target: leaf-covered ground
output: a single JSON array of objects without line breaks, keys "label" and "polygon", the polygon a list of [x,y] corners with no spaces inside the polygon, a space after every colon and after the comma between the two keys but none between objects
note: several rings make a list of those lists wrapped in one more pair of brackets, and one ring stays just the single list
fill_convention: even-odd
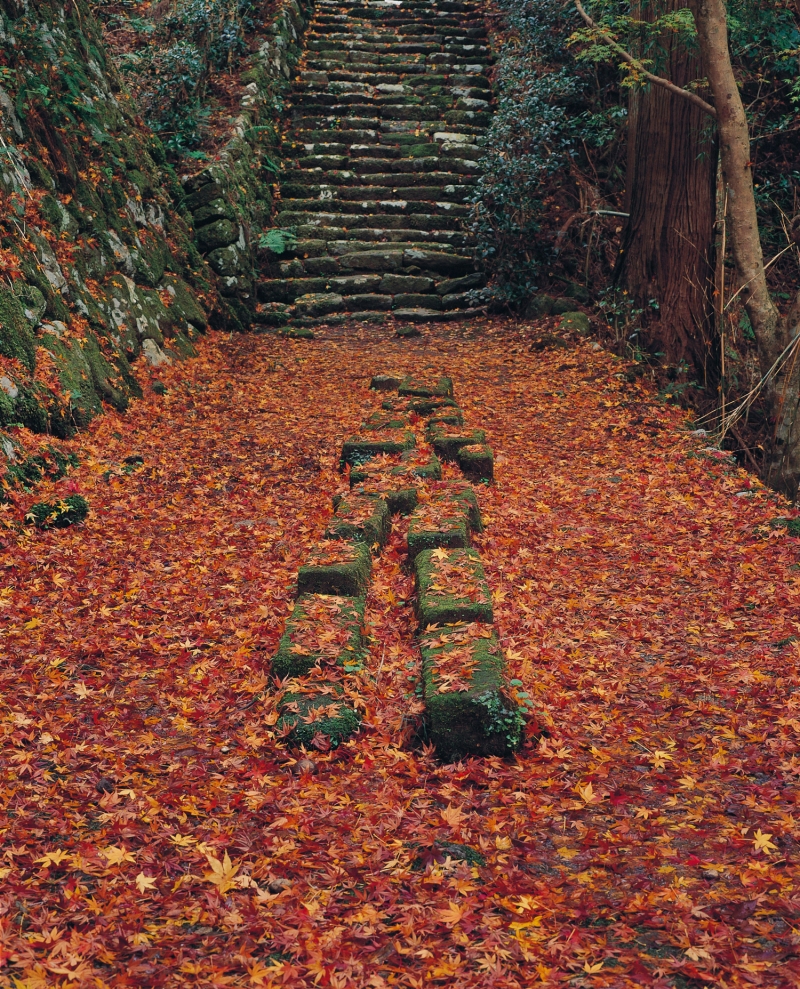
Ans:
[{"label": "leaf-covered ground", "polygon": [[[2,511],[0,605],[0,986],[201,986],[446,987],[800,985],[797,792],[800,721],[798,540],[775,518],[793,515],[732,462],[709,453],[678,410],[666,406],[619,361],[587,344],[530,350],[537,329],[489,322],[431,330],[418,341],[395,341],[385,329],[333,331],[310,344],[265,337],[209,337],[200,358],[162,372],[167,395],[149,394],[124,417],[109,413],[72,444],[83,464]],[[330,517],[340,442],[380,400],[366,388],[371,373],[387,371],[449,372],[470,424],[485,428],[497,454],[497,485],[479,492],[487,529],[477,540],[494,594],[497,625],[510,668],[534,699],[537,713],[519,757],[441,765],[419,745],[418,657],[413,644],[412,582],[403,568],[402,525],[376,564],[366,617],[374,638],[364,689],[365,727],[339,751],[311,753],[317,771],[303,771],[274,730],[277,714],[269,664],[289,609],[296,570]],[[92,509],[85,525],[44,532],[18,528],[29,502],[78,492]]]}]

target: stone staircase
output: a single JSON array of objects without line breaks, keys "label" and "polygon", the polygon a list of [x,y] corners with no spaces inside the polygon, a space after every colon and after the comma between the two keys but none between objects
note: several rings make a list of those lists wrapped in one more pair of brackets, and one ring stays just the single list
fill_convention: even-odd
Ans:
[{"label": "stone staircase", "polygon": [[457,318],[479,311],[471,307],[470,290],[484,286],[485,279],[473,257],[473,238],[466,226],[471,208],[466,201],[477,179],[480,145],[491,116],[490,63],[480,4],[463,0],[386,0],[354,3],[319,0],[306,37],[306,50],[291,97],[291,126],[283,148],[284,168],[276,221],[279,231],[290,232],[288,250],[268,256],[257,291],[264,313],[302,326],[343,321],[347,318],[378,321],[390,313],[399,319],[418,322]]}]

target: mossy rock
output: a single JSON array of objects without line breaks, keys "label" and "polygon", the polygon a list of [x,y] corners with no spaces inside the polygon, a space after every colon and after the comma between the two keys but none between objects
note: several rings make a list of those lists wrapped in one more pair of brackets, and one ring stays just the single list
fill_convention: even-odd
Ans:
[{"label": "mossy rock", "polygon": [[134,278],[137,283],[154,288],[160,284],[164,276],[166,265],[169,260],[169,251],[166,244],[161,238],[149,233],[139,232],[140,244],[131,251],[135,273]]},{"label": "mossy rock", "polygon": [[341,454],[341,464],[359,465],[364,463],[373,457],[382,454],[400,453],[413,448],[417,444],[413,432],[402,430],[396,430],[380,438],[372,437],[368,433],[349,437],[343,444]]},{"label": "mossy rock", "polygon": [[395,336],[402,339],[414,338],[422,335],[421,329],[414,325],[405,325],[403,326],[399,326],[395,331]]},{"label": "mossy rock", "polygon": [[208,325],[208,317],[190,286],[176,275],[168,273],[164,277],[159,291],[165,290],[171,301],[167,308],[168,312],[177,314],[179,318],[201,330],[205,330]]},{"label": "mossy rock", "polygon": [[429,501],[417,507],[411,516],[407,536],[408,557],[413,561],[420,552],[441,547],[450,548],[465,548],[470,546],[470,529],[466,512],[453,504],[448,512],[436,512],[432,517],[431,510],[432,506]]},{"label": "mossy rock", "polygon": [[26,317],[22,302],[13,292],[4,287],[0,287],[0,354],[8,358],[18,360],[30,371],[35,370],[35,354],[36,342],[30,322]]},{"label": "mossy rock", "polygon": [[278,335],[290,339],[311,341],[316,339],[314,332],[310,328],[294,326],[279,330]]},{"label": "mossy rock", "polygon": [[386,501],[378,497],[352,492],[351,494],[335,499],[335,516],[325,530],[325,539],[340,539],[366,543],[370,547],[383,547],[388,539],[391,529],[391,521],[390,512]]},{"label": "mossy rock", "polygon": [[457,463],[465,476],[476,482],[489,482],[493,480],[494,472],[494,458],[492,448],[485,444],[462,446],[457,453]]},{"label": "mossy rock", "polygon": [[480,622],[491,624],[493,617],[491,596],[479,554],[475,550],[466,548],[448,549],[440,548],[420,552],[416,557],[414,563],[417,594],[417,614],[422,630],[432,625],[450,624],[460,622]]},{"label": "mossy rock", "polygon": [[407,515],[414,511],[418,503],[418,493],[416,487],[402,487],[392,488],[381,485],[380,487],[371,486],[368,476],[360,482],[354,481],[351,473],[350,483],[354,494],[363,495],[383,500],[387,506],[389,515]]},{"label": "mossy rock", "polygon": [[578,311],[568,311],[563,314],[559,324],[559,329],[563,331],[570,330],[583,334],[589,333],[591,326],[589,318],[585,313]]},{"label": "mossy rock", "polygon": [[42,389],[35,387],[30,388],[20,388],[17,396],[14,400],[13,421],[22,425],[36,433],[44,433],[48,432],[49,418]]},{"label": "mossy rock", "polygon": [[21,304],[24,315],[33,329],[39,325],[47,309],[47,301],[44,295],[36,286],[21,282],[16,282],[13,288],[14,294]]},{"label": "mossy rock", "polygon": [[279,706],[280,716],[276,726],[279,730],[293,727],[286,740],[292,745],[311,747],[315,736],[322,733],[334,747],[349,739],[360,727],[360,718],[357,712],[344,701],[338,699],[344,692],[338,684],[329,684],[329,693],[305,693],[290,691],[283,695]]},{"label": "mossy rock", "polygon": [[372,377],[369,386],[370,390],[383,391],[397,391],[403,379],[399,376],[380,374]]},{"label": "mossy rock", "polygon": [[298,594],[311,593],[358,597],[366,594],[371,573],[372,561],[370,550],[366,544],[336,540],[330,540],[313,548],[307,563],[299,568],[297,586]]},{"label": "mossy rock", "polygon": [[463,414],[461,408],[455,407],[438,410],[433,413],[428,420],[428,427],[438,426],[463,427],[464,423]]},{"label": "mossy rock", "polygon": [[475,491],[470,484],[464,481],[444,481],[441,485],[437,485],[432,489],[431,497],[433,501],[446,500],[460,505],[467,514],[470,526],[473,532],[480,533],[484,528],[479,505]]},{"label": "mossy rock", "polygon": [[88,514],[89,508],[87,501],[80,495],[71,495],[55,503],[41,502],[34,504],[26,515],[25,520],[40,529],[59,528],[64,528],[84,521]]},{"label": "mossy rock", "polygon": [[453,383],[450,377],[441,377],[435,383],[423,381],[408,375],[401,383],[398,389],[399,396],[430,398],[453,398]]},{"label": "mossy rock", "polygon": [[565,297],[559,297],[554,300],[551,311],[551,315],[560,315],[565,314],[574,310],[575,300]]},{"label": "mossy rock", "polygon": [[413,413],[425,419],[434,413],[446,408],[458,408],[457,403],[452,398],[413,398],[400,400],[394,399],[387,399],[382,404],[382,409]]},{"label": "mossy rock", "polygon": [[426,432],[426,437],[433,446],[435,452],[443,461],[455,461],[461,447],[485,443],[486,437],[484,430],[476,429],[466,431],[437,425],[429,428]]},{"label": "mossy rock", "polygon": [[366,598],[313,594],[305,594],[298,597],[272,662],[272,671],[279,678],[302,676],[320,664],[339,666],[350,672],[361,667],[364,656],[363,624]]},{"label": "mossy rock", "polygon": [[361,424],[361,431],[379,431],[389,429],[406,429],[410,426],[408,418],[405,414],[380,410],[376,410]]},{"label": "mossy rock", "polygon": [[504,756],[517,748],[521,740],[524,720],[518,705],[505,690],[504,661],[496,634],[487,624],[472,623],[461,626],[424,632],[419,641],[422,657],[423,698],[425,703],[428,733],[441,759],[453,761],[469,756]]}]

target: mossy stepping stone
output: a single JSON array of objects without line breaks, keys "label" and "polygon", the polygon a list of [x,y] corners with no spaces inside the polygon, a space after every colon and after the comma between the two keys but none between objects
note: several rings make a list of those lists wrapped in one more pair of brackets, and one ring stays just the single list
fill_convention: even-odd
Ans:
[{"label": "mossy stepping stone", "polygon": [[446,549],[438,548],[418,553],[414,562],[417,596],[417,615],[422,629],[432,626],[462,622],[482,622],[490,624],[493,619],[491,596],[480,557],[475,550],[467,548]]},{"label": "mossy stepping stone", "polygon": [[318,665],[331,665],[343,667],[347,672],[360,668],[363,658],[363,633],[365,598],[317,594],[303,594],[298,598],[272,661],[272,672],[281,679],[302,676]]},{"label": "mossy stepping stone", "polygon": [[278,335],[289,339],[304,340],[315,340],[315,335],[311,329],[299,326],[283,328],[278,331]]},{"label": "mossy stepping stone", "polygon": [[343,688],[337,684],[331,683],[311,686],[308,692],[291,690],[284,694],[279,704],[279,718],[277,724],[279,730],[291,727],[286,740],[292,745],[310,747],[317,735],[326,736],[333,748],[349,739],[360,727],[360,716],[343,697]]},{"label": "mossy stepping stone", "polygon": [[463,446],[469,446],[485,443],[486,437],[484,430],[477,429],[466,431],[440,425],[436,425],[428,428],[425,436],[433,446],[435,452],[443,461],[456,461],[458,450]]},{"label": "mossy stepping stone", "polygon": [[417,444],[413,432],[401,429],[385,430],[378,436],[368,431],[351,436],[342,444],[341,460],[342,464],[361,465],[376,455],[388,453],[399,453],[412,448]]},{"label": "mossy stepping stone", "polygon": [[409,557],[413,560],[421,550],[443,547],[448,548],[467,547],[471,544],[470,531],[482,531],[482,521],[476,496],[471,487],[460,482],[445,482],[433,488],[428,499],[415,510],[410,520],[407,539]]},{"label": "mossy stepping stone", "polygon": [[328,540],[312,548],[307,563],[299,568],[297,584],[298,595],[310,593],[351,596],[356,597],[365,595],[370,578],[372,561],[369,547],[364,543],[339,540]]},{"label": "mossy stepping stone", "polygon": [[564,312],[559,323],[559,329],[564,330],[573,330],[583,334],[588,334],[591,328],[589,318],[585,313],[578,311]]},{"label": "mossy stepping stone", "polygon": [[428,732],[439,756],[447,762],[473,755],[505,755],[517,748],[521,739],[524,719],[518,706],[505,690],[504,661],[497,636],[490,626],[478,622],[442,629],[430,630],[422,634],[419,641],[422,657],[423,698],[425,703]]},{"label": "mossy stepping stone", "polygon": [[425,418],[442,409],[458,408],[457,404],[453,398],[418,398],[399,398],[385,399],[381,405],[384,410],[406,413],[412,413]]},{"label": "mossy stepping stone", "polygon": [[408,375],[401,383],[398,389],[399,396],[409,396],[427,398],[453,398],[453,383],[450,377],[441,377],[436,382],[424,381]]},{"label": "mossy stepping stone", "polygon": [[438,426],[462,427],[464,423],[462,410],[456,406],[442,408],[435,411],[428,420],[429,427]]},{"label": "mossy stepping stone", "polygon": [[354,493],[375,499],[380,499],[387,507],[389,516],[398,515],[408,515],[416,508],[418,501],[417,488],[404,486],[390,480],[375,478],[371,478],[352,488]]},{"label": "mossy stepping stone", "polygon": [[371,390],[382,391],[396,391],[399,387],[403,377],[389,374],[380,374],[372,377],[369,387]]},{"label": "mossy stepping stone", "polygon": [[363,542],[370,546],[383,547],[388,539],[391,529],[390,510],[385,500],[365,494],[353,492],[337,500],[334,517],[325,532],[326,539],[341,539]]},{"label": "mossy stepping stone", "polygon": [[482,443],[460,447],[457,452],[456,459],[459,466],[465,476],[476,482],[493,481],[494,461],[493,452],[490,446]]},{"label": "mossy stepping stone", "polygon": [[378,431],[404,429],[408,429],[409,425],[409,420],[407,415],[401,412],[394,412],[383,410],[376,410],[362,423],[361,430],[371,432]]}]

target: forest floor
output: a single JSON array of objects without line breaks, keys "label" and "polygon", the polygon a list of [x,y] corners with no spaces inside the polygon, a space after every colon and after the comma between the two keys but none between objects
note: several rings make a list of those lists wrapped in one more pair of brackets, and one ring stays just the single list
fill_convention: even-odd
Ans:
[{"label": "forest floor", "polygon": [[[400,342],[385,329],[330,329],[312,342],[210,335],[198,359],[158,371],[167,393],[148,392],[126,415],[108,413],[71,444],[82,465],[4,509],[0,543],[0,986],[27,989],[55,986],[527,987],[532,986],[800,986],[800,822],[793,817],[800,773],[800,547],[788,508],[693,430],[685,412],[665,404],[617,358],[581,340],[541,348],[546,325],[477,321]],[[479,490],[487,530],[476,538],[494,595],[495,618],[510,669],[534,699],[535,713],[518,756],[444,765],[420,745],[411,578],[404,568],[400,532],[375,563],[366,619],[374,636],[360,733],[337,750],[312,752],[315,771],[298,771],[298,757],[278,736],[270,662],[291,604],[296,570],[331,515],[331,496],[346,485],[336,466],[342,440],[381,399],[366,388],[372,374],[399,370],[448,373],[470,424],[484,428],[496,454],[496,484]],[[74,492],[86,496],[91,510],[85,525],[43,532],[19,527],[28,503]]]}]

